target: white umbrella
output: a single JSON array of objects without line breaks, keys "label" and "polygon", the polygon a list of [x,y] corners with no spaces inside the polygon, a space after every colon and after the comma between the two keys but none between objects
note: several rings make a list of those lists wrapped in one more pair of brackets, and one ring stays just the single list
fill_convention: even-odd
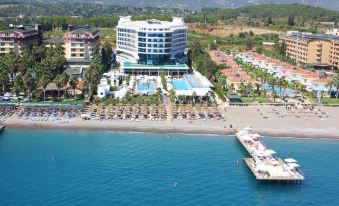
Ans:
[{"label": "white umbrella", "polygon": [[259,170],[264,171],[268,171],[269,169],[266,165],[262,164],[258,164],[257,166],[256,164],[256,168]]},{"label": "white umbrella", "polygon": [[301,166],[295,163],[289,163],[288,166],[295,168],[297,168]]},{"label": "white umbrella", "polygon": [[270,149],[266,150],[267,153],[272,154],[276,154],[276,152],[274,150]]},{"label": "white umbrella", "polygon": [[296,163],[297,161],[295,159],[291,158],[288,158],[284,160],[286,163]]}]

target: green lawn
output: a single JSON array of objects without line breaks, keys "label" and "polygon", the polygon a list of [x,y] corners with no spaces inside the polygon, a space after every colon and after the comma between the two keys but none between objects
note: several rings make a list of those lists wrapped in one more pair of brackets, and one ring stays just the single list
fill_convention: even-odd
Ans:
[{"label": "green lawn", "polygon": [[272,102],[269,98],[261,97],[256,97],[254,101],[253,97],[242,97],[242,99],[241,99],[243,103],[252,103],[256,102],[261,103],[272,103]]},{"label": "green lawn", "polygon": [[58,99],[52,98],[46,98],[46,101],[42,101],[44,100],[33,98],[35,99],[32,99],[30,103],[48,104],[82,104],[84,103],[84,99],[82,99],[76,98],[78,99],[70,98],[66,98],[64,102],[63,98],[60,98],[60,102]]},{"label": "green lawn", "polygon": [[339,98],[335,99],[337,98],[333,98],[325,97],[322,99],[322,103],[327,104],[339,104]]}]

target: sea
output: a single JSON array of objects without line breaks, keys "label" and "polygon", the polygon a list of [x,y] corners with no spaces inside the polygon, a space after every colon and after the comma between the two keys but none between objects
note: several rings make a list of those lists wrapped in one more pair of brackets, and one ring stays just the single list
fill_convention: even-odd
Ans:
[{"label": "sea", "polygon": [[177,134],[93,131],[25,130],[18,130],[6,129],[0,135],[0,205],[8,206],[13,205],[111,205],[168,205],[172,206],[187,205],[289,205],[339,205],[339,141],[306,139],[268,138],[261,138],[267,146],[276,151],[278,156],[284,158],[292,157],[297,160],[306,179],[302,184],[281,183],[265,183],[256,180],[242,159],[248,155],[234,136],[193,135]]}]

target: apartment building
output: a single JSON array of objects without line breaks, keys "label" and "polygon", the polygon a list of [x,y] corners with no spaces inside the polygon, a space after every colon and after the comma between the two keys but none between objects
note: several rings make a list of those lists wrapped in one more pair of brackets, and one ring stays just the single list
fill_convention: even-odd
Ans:
[{"label": "apartment building", "polygon": [[0,55],[2,54],[6,54],[12,52],[13,52],[18,55],[20,55],[22,51],[23,48],[27,48],[36,45],[40,44],[42,40],[42,33],[41,26],[39,25],[9,25],[8,29],[0,32]]},{"label": "apartment building", "polygon": [[294,31],[290,31],[285,35],[280,37],[280,42],[285,42],[286,46],[287,46],[286,51],[286,57],[293,59],[298,63],[305,64],[322,64],[331,66],[339,68],[339,36],[329,35],[323,35],[307,33],[303,33]]},{"label": "apartment building", "polygon": [[74,27],[70,26],[70,31],[65,33],[63,37],[63,45],[65,53],[65,57],[70,65],[75,64],[89,64],[94,55],[99,52],[100,37],[99,30],[92,28],[88,26]]},{"label": "apartment building", "polygon": [[327,30],[325,34],[330,35],[339,36],[339,29],[338,28],[335,28]]}]

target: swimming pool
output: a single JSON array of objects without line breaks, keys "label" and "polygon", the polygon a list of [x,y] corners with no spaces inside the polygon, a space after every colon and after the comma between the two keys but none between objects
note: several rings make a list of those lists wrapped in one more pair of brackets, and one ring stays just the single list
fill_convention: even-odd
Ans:
[{"label": "swimming pool", "polygon": [[[293,90],[289,89],[285,88],[287,89],[281,88],[281,92],[282,96],[292,96],[294,92]],[[271,93],[273,89],[272,86],[268,85],[262,85],[260,88],[260,90],[264,90],[265,89],[267,91],[269,92],[267,93]],[[274,89],[277,95],[280,95],[280,88],[279,86],[275,86]]]},{"label": "swimming pool", "polygon": [[190,89],[187,84],[185,80],[172,80],[172,84],[175,90],[190,90]]},{"label": "swimming pool", "polygon": [[155,94],[155,85],[154,81],[141,81],[140,83],[139,81],[138,88],[139,94],[146,94],[151,95]]},{"label": "swimming pool", "polygon": [[184,74],[184,78],[189,84],[192,88],[209,88],[209,85],[204,84],[201,80],[196,78],[194,75],[188,74]]}]

